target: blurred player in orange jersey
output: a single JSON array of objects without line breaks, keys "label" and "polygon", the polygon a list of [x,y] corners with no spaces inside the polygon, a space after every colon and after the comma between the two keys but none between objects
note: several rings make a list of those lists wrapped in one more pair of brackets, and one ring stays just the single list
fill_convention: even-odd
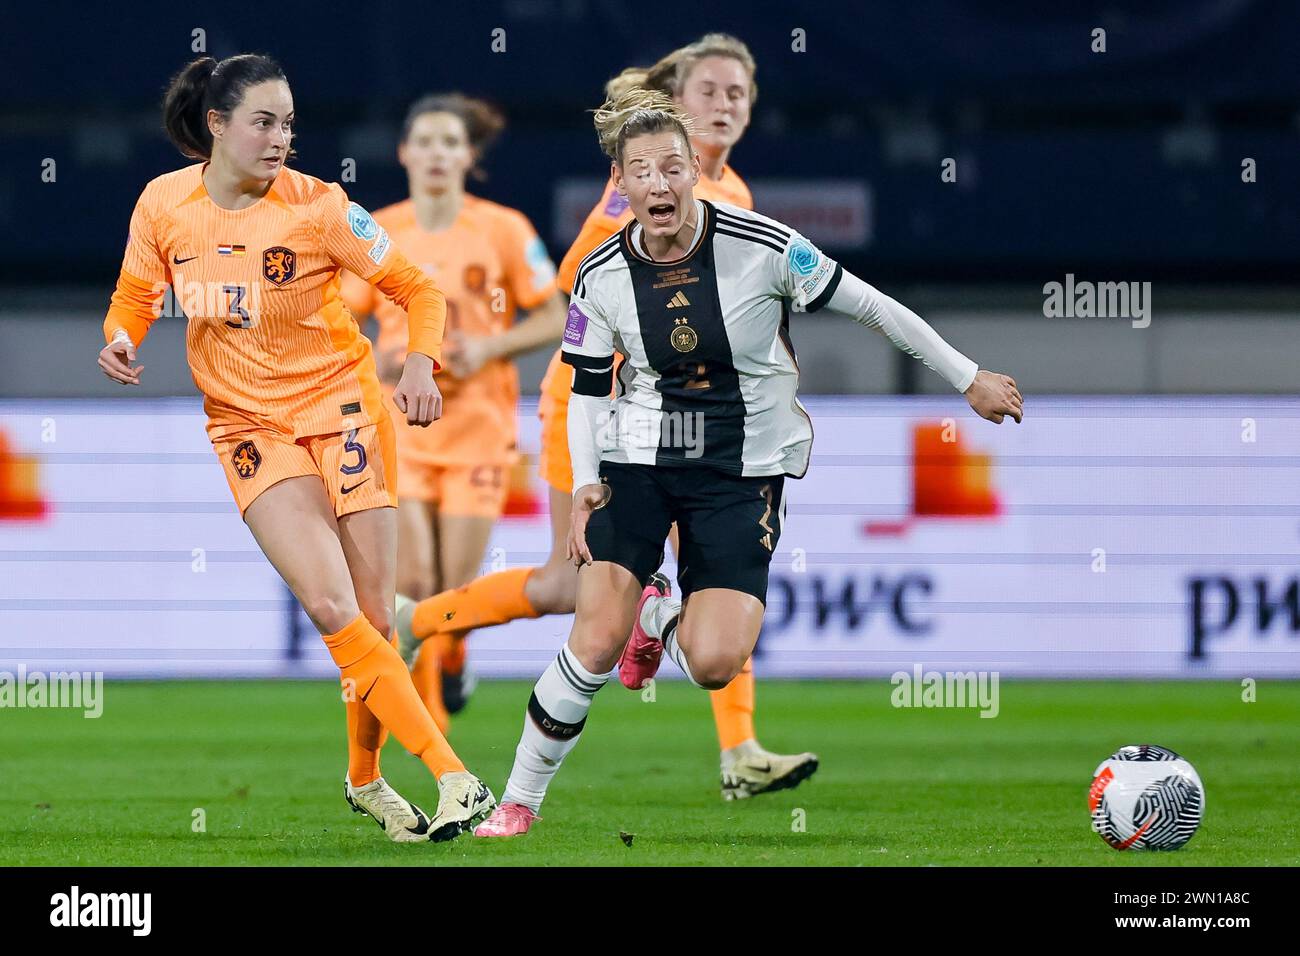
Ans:
[{"label": "blurred player in orange jersey", "polygon": [[[446,367],[437,377],[444,399],[443,418],[430,430],[397,424],[399,557],[397,609],[400,617],[408,598],[418,600],[445,589],[460,587],[476,577],[494,524],[503,512],[516,453],[518,375],[512,360],[520,354],[559,342],[565,318],[564,305],[555,288],[555,269],[539,236],[523,213],[467,193],[465,186],[505,122],[489,104],[455,93],[425,96],[408,109],[397,157],[407,172],[411,197],[375,213],[376,220],[413,261],[435,278],[447,299]],[[377,348],[381,380],[395,384],[408,351],[407,318],[400,306],[379,296],[372,285],[346,274],[342,294],[356,316],[375,315],[379,329]],[[448,706],[458,710],[463,701],[463,644],[447,638],[423,644],[412,669],[416,685],[443,730],[447,727],[442,668],[447,665]],[[529,314],[516,324],[518,309]]]},{"label": "blurred player in orange jersey", "polygon": [[[466,629],[494,625],[522,617],[573,612],[578,578],[565,553],[574,487],[567,435],[567,411],[573,371],[562,364],[557,350],[543,382],[539,412],[542,422],[541,474],[550,486],[552,544],[547,563],[539,568],[520,568],[488,575],[454,591],[445,592],[419,604],[410,616],[398,611],[399,648],[405,653],[413,641],[462,637]],[[695,119],[697,133],[690,143],[700,158],[701,174],[695,196],[753,209],[750,190],[726,161],[747,127],[757,91],[753,56],[741,40],[722,34],[711,34],[662,58],[653,68],[630,68],[606,84],[607,97],[614,99],[623,91],[637,86],[667,92]],[[711,694],[721,753],[721,791],[726,800],[793,787],[816,771],[819,759],[812,753],[785,755],[767,751],[757,743],[754,727],[755,688],[751,661],[728,686]],[[559,268],[559,285],[570,293],[578,266],[588,254],[632,219],[627,199],[619,193],[611,179]]]},{"label": "blurred player in orange jersey", "polygon": [[[392,398],[410,425],[427,426],[441,416],[441,398],[433,377],[441,352],[445,307],[439,287],[403,256],[383,229],[339,187],[287,168],[295,112],[291,91],[279,64],[262,55],[239,55],[218,62],[206,56],[190,63],[173,79],[163,103],[165,128],[184,156],[202,161],[150,181],[134,209],[121,274],[103,327],[108,344],[100,353],[99,366],[115,382],[139,385],[142,366],[131,366],[170,285],[187,317],[187,355],[195,383],[206,398],[207,430],[241,513],[252,534],[316,625],[343,677],[350,758],[344,794],[352,809],[370,814],[394,841],[413,842],[454,838],[491,809],[495,799],[456,756],[424,705],[390,640],[397,540],[394,437],[369,344],[339,298],[339,274],[346,267],[407,309],[411,348]],[[385,782],[378,769],[386,728],[437,777],[441,801],[432,820]]]}]

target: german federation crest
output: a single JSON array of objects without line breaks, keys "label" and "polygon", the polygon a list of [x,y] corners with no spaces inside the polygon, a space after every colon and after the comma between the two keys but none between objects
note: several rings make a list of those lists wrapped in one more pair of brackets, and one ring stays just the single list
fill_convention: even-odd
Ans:
[{"label": "german federation crest", "polygon": [[688,324],[688,318],[682,317],[674,319],[674,327],[670,335],[670,342],[677,351],[685,353],[694,350],[698,344],[698,335]]}]

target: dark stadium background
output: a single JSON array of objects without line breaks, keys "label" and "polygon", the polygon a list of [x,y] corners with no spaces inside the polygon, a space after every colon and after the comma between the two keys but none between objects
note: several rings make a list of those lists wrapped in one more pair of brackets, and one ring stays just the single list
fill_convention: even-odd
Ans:
[{"label": "dark stadium background", "polygon": [[[733,31],[750,45],[758,62],[760,94],[751,127],[734,160],[746,177],[864,177],[874,186],[877,230],[872,250],[844,261],[879,279],[1018,281],[1061,266],[1136,269],[1146,278],[1291,281],[1300,251],[1300,193],[1294,182],[1300,79],[1295,60],[1300,8],[1283,0],[1185,0],[1181,2],[1044,4],[947,0],[915,4],[701,4],[664,0],[651,6],[595,0],[530,0],[447,5],[377,2],[365,4],[183,5],[9,5],[0,96],[4,190],[0,197],[0,279],[109,285],[114,277],[126,219],[143,182],[181,162],[160,134],[157,105],[165,79],[191,57],[191,29],[203,27],[212,56],[264,50],[280,58],[294,87],[301,169],[336,179],[341,156],[359,159],[356,199],[374,207],[400,196],[405,182],[393,158],[393,141],[404,107],[420,92],[453,88],[491,97],[508,111],[510,130],[488,162],[490,196],[525,211],[551,240],[550,183],[560,177],[602,173],[604,164],[583,111],[598,105],[602,83],[626,64],[646,64],[708,29]],[[976,163],[975,182],[943,189],[936,168],[943,155]],[[1258,159],[1260,179],[1250,190],[1234,189],[1243,155]],[[61,158],[59,189],[40,189],[39,158]],[[1091,53],[1089,34],[1095,26],[1107,29],[1107,52]],[[791,30],[806,30],[808,52],[791,52]],[[494,28],[506,29],[506,53],[489,49]]]}]

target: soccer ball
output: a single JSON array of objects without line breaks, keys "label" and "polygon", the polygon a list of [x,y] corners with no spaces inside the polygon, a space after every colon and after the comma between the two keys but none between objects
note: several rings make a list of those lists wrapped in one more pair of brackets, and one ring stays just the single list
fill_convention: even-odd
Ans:
[{"label": "soccer ball", "polygon": [[1124,746],[1097,767],[1088,797],[1093,829],[1115,850],[1137,849],[1170,850],[1181,848],[1194,835],[1201,821],[1205,799],[1201,780],[1192,765],[1173,750],[1146,744]]}]

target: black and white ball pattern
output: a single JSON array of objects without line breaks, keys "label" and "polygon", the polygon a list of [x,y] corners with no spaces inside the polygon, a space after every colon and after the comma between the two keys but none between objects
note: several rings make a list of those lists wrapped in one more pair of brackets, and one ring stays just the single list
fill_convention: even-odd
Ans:
[{"label": "black and white ball pattern", "polygon": [[1097,768],[1089,795],[1093,829],[1114,849],[1172,850],[1186,845],[1199,827],[1204,807],[1204,789],[1192,765],[1172,750],[1152,745],[1130,745],[1120,749]]}]

